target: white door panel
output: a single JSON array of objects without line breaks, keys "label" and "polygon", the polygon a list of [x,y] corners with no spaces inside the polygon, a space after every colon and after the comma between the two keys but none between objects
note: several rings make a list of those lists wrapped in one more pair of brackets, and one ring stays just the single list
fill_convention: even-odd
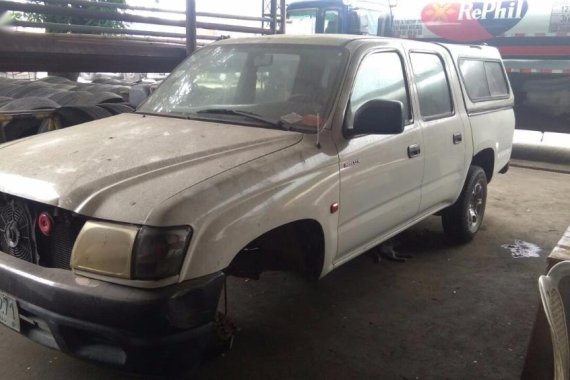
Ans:
[{"label": "white door panel", "polygon": [[[344,256],[350,255],[377,238],[388,233],[417,215],[420,202],[423,164],[423,156],[421,152],[422,139],[420,127],[412,123],[412,117],[405,64],[402,52],[396,51],[384,51],[367,54],[361,61],[353,86],[347,112],[345,128],[349,131],[354,127],[354,116],[363,105],[372,100],[385,100],[402,102],[404,118],[409,124],[401,134],[383,135],[381,130],[374,134],[351,138],[339,149],[340,167],[340,201],[338,253],[337,262]],[[419,146],[421,151],[412,158],[409,157],[408,150],[409,146]]]},{"label": "white door panel", "polygon": [[[344,146],[339,148],[340,166],[340,206],[337,262],[344,256],[352,254],[380,236],[388,234],[398,226],[414,218],[417,214],[420,203],[423,162],[423,156],[421,152],[422,136],[419,126],[413,123],[406,71],[402,52],[394,51],[371,52],[364,57],[360,63],[351,94],[345,125],[348,131],[354,127],[353,118],[356,113],[363,105],[372,100],[385,100],[401,102],[405,120],[408,125],[402,133],[385,135],[377,134],[355,137],[348,140]],[[411,158],[407,148],[415,146],[421,150]]]},{"label": "white door panel", "polygon": [[424,145],[425,165],[422,189],[422,199],[420,208],[421,212],[441,203],[450,203],[454,202],[457,192],[463,186],[463,174],[465,166],[465,142],[463,141],[457,144],[453,142],[453,135],[459,133],[464,140],[463,126],[462,122],[456,114],[455,116],[430,122],[422,122],[424,141]]},{"label": "white door panel", "polygon": [[403,134],[391,136],[367,136],[351,140],[347,147],[340,152],[341,164],[341,186],[339,226],[339,254],[345,254],[417,215],[421,191],[421,182],[423,166],[423,158],[421,154],[414,158],[408,158],[407,146],[422,143],[419,128],[409,127]]},{"label": "white door panel", "polygon": [[461,107],[460,90],[457,86],[457,78],[452,64],[445,54],[441,54],[435,51],[411,51],[410,58],[414,75],[417,97],[418,124],[421,125],[424,141],[423,145],[425,158],[420,211],[421,213],[438,205],[453,203],[463,185],[463,179],[465,171],[466,137],[464,125],[461,115],[465,115]]}]

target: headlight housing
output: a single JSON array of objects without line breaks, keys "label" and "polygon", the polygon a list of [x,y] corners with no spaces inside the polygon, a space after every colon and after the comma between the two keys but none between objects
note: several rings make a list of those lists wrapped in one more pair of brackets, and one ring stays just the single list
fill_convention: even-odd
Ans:
[{"label": "headlight housing", "polygon": [[77,270],[126,279],[147,280],[157,280],[174,276],[179,274],[192,234],[192,229],[188,226],[163,228],[155,227],[124,225],[114,223],[87,221],[82,229],[74,245],[71,261],[71,267]]},{"label": "headlight housing", "polygon": [[180,227],[168,229],[162,229],[147,227],[143,227],[139,230],[133,252],[132,276],[134,279],[147,280],[154,280],[169,277],[180,273],[181,268],[192,232],[190,227]]}]

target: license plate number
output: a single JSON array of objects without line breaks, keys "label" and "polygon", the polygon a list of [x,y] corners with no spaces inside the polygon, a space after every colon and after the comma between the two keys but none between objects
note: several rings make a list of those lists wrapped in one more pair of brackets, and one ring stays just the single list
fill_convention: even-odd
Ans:
[{"label": "license plate number", "polygon": [[1,323],[19,332],[20,330],[20,321],[18,308],[17,301],[12,297],[4,293],[0,292],[0,323]]}]

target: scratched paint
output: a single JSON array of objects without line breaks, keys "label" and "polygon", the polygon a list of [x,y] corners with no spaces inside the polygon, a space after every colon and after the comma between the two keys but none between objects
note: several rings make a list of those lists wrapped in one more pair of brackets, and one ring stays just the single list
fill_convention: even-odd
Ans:
[{"label": "scratched paint", "polygon": [[523,258],[540,257],[540,253],[542,250],[538,245],[524,241],[516,239],[514,244],[505,244],[501,246],[501,247],[509,250],[513,258]]}]

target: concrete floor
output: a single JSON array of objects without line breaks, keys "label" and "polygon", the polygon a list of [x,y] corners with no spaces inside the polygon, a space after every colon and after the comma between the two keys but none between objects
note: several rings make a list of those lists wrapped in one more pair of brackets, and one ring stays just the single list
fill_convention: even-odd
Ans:
[{"label": "concrete floor", "polygon": [[[536,281],[545,268],[545,258],[570,223],[570,175],[512,167],[507,175],[498,176],[490,185],[487,211],[483,229],[472,243],[464,246],[452,246],[444,239],[438,217],[430,218],[400,236],[400,252],[412,254],[414,258],[405,263],[383,261],[376,265],[369,255],[363,255],[338,269],[316,284],[309,284],[291,274],[267,273],[259,281],[231,279],[230,308],[233,318],[240,328],[233,350],[224,356],[204,363],[195,374],[196,379],[307,379],[515,379],[520,377],[528,338],[539,302]],[[0,331],[0,371],[2,379],[105,379],[118,380],[132,377],[127,375],[76,360],[37,345],[2,327]],[[518,238],[542,247],[541,257],[515,259],[500,245],[513,243]]]}]

